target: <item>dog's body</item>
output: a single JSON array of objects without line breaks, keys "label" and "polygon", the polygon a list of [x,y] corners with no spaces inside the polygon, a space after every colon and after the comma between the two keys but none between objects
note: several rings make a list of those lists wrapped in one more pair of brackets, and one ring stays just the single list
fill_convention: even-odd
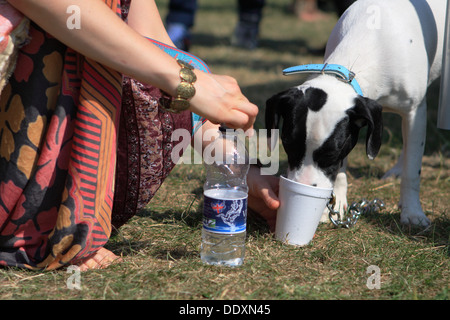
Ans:
[{"label": "dog's body", "polygon": [[446,4],[445,0],[357,0],[343,15],[333,30],[326,48],[325,63],[342,65],[355,73],[355,78],[361,87],[364,97],[358,95],[350,85],[329,74],[314,75],[301,85],[276,95],[267,101],[266,116],[266,128],[277,128],[280,117],[284,118],[281,138],[289,160],[288,178],[307,184],[322,187],[333,187],[341,212],[347,205],[347,179],[345,173],[346,157],[356,144],[360,128],[367,125],[367,153],[370,158],[376,157],[381,144],[382,122],[381,110],[401,114],[404,146],[399,161],[386,175],[402,175],[400,205],[402,209],[401,223],[427,226],[429,222],[422,209],[419,198],[421,164],[425,141],[426,127],[426,94],[428,86],[440,76],[441,70]]}]

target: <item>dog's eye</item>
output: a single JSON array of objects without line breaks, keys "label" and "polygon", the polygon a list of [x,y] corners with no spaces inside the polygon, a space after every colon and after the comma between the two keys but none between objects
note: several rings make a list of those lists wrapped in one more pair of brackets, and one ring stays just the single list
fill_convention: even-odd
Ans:
[{"label": "dog's eye", "polygon": [[344,118],[336,125],[333,131],[326,141],[314,152],[313,157],[314,161],[318,163],[320,167],[327,167],[338,164],[349,152],[348,147],[349,143],[352,139],[351,140],[351,135],[347,128],[348,127],[349,118]]}]

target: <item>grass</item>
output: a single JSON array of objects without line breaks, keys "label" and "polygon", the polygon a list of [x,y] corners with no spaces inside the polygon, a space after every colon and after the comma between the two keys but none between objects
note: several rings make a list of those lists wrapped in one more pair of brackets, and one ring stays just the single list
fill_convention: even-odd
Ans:
[{"label": "grass", "polygon": [[[275,240],[265,224],[256,218],[249,220],[245,265],[238,268],[215,267],[202,264],[199,258],[201,227],[202,186],[204,181],[204,168],[200,165],[177,165],[148,207],[133,218],[110,241],[106,247],[123,257],[123,262],[103,270],[92,270],[81,274],[81,290],[67,288],[73,274],[65,269],[42,273],[10,268],[0,269],[0,299],[82,299],[201,300],[238,299],[277,300],[330,299],[399,300],[428,299],[445,300],[449,299],[449,241],[450,227],[448,205],[448,196],[450,192],[450,133],[435,128],[438,86],[430,88],[427,148],[422,170],[421,201],[427,215],[432,221],[431,227],[424,231],[400,225],[400,212],[396,206],[399,195],[399,180],[380,180],[383,173],[393,166],[402,148],[398,116],[385,115],[386,127],[384,141],[380,154],[373,162],[364,155],[364,145],[360,142],[349,157],[349,202],[380,197],[386,204],[384,211],[364,215],[352,229],[337,229],[327,224],[320,225],[312,244],[302,248],[286,246]],[[234,76],[249,99],[257,104],[261,110],[255,128],[263,128],[264,103],[268,97],[297,83],[300,79],[283,77],[280,70],[291,65],[321,61],[320,52],[336,19],[331,13],[329,20],[318,23],[304,23],[285,11],[289,0],[268,0],[262,25],[260,47],[251,52],[229,46],[229,39],[236,21],[235,0],[201,0],[199,4],[191,51],[205,60],[213,71]],[[380,269],[381,289],[369,289],[367,268],[372,265]],[[286,169],[286,156],[281,149],[280,173]],[[157,1],[165,15],[167,1]]]}]

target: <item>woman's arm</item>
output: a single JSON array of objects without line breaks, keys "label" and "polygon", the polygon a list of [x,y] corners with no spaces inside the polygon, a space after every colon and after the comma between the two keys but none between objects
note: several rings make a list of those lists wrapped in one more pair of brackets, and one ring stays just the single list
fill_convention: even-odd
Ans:
[{"label": "woman's arm", "polygon": [[[71,0],[15,0],[9,2],[45,30],[69,47],[86,56],[124,74],[131,76],[139,81],[153,85],[171,94],[175,94],[175,89],[179,82],[178,72],[180,68],[175,60],[144,38],[137,32],[128,26],[101,0],[79,0],[75,2]],[[67,8],[75,3],[80,13],[80,29],[71,29],[67,27],[67,21],[71,14],[67,12]],[[148,14],[155,15],[150,12]]]},{"label": "woman's arm", "polygon": [[[153,85],[172,95],[176,94],[176,88],[180,82],[179,73],[180,68],[176,61],[143,37],[124,22],[101,0],[79,0],[75,2],[80,10],[80,29],[72,29],[67,27],[67,20],[71,14],[67,12],[67,8],[74,4],[74,0],[9,0],[11,4],[63,43],[82,54],[118,71],[144,83]],[[241,127],[248,129],[253,125],[258,109],[243,96],[235,80],[229,77],[212,75],[196,70],[198,80],[195,84],[196,94],[191,101],[191,110],[215,123],[223,122],[234,128]],[[161,18],[152,21],[149,25],[156,36],[164,37]],[[152,11],[148,12],[148,17],[160,16],[153,0],[138,0],[138,5],[143,1],[148,1],[151,5]]]},{"label": "woman's arm", "polygon": [[67,27],[67,20],[71,14],[66,12],[68,7],[75,4],[73,0],[15,0],[9,2],[32,20],[63,43],[84,55],[118,71],[131,76],[140,81],[154,85],[172,94],[179,81],[177,71],[179,67],[176,61],[156,47],[127,25],[101,0],[76,0],[76,5],[80,10],[80,29],[71,29]]},{"label": "woman's arm", "polygon": [[172,46],[175,46],[169,36],[165,28],[160,16],[156,5],[154,1],[144,0],[132,0],[131,3],[128,15],[128,25],[140,34],[146,37],[157,40]]}]

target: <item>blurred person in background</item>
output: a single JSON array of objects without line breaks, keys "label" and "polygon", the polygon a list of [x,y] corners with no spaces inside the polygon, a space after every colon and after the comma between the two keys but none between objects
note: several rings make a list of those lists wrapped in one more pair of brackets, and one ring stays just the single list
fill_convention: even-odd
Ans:
[{"label": "blurred person in background", "polygon": [[[254,49],[258,46],[259,28],[263,13],[263,9],[265,5],[265,0],[238,0],[238,21],[231,38],[232,45],[249,49]],[[166,28],[171,39],[177,48],[188,51],[190,47],[191,41],[190,31],[194,25],[197,6],[197,0],[170,0],[169,5],[169,11],[166,17]]]}]

